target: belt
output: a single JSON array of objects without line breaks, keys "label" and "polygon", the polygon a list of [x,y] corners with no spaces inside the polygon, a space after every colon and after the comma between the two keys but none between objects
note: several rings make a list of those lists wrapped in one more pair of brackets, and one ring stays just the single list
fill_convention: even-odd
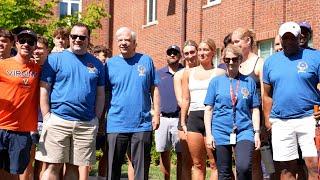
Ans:
[{"label": "belt", "polygon": [[179,111],[175,111],[177,112],[171,112],[167,113],[165,112],[161,112],[161,116],[163,117],[172,118],[178,118],[179,116]]}]

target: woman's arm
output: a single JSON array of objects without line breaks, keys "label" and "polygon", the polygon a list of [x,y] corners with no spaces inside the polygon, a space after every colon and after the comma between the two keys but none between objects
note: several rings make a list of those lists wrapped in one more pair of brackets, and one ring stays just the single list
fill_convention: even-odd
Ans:
[{"label": "woman's arm", "polygon": [[259,149],[261,145],[260,138],[260,111],[258,107],[252,109],[252,120],[254,132],[255,149],[257,150]]},{"label": "woman's arm", "polygon": [[186,123],[187,114],[189,107],[190,103],[190,99],[189,82],[189,70],[185,70],[183,74],[182,83],[182,97],[181,116],[181,120],[180,118],[182,128],[185,133],[187,132]]},{"label": "woman's arm", "polygon": [[176,72],[174,76],[174,90],[177,102],[180,108],[182,105],[182,82],[183,74],[184,70],[179,70],[181,71]]},{"label": "woman's arm", "polygon": [[211,130],[212,119],[213,107],[209,105],[205,106],[204,116],[204,120],[206,135],[206,144],[207,148],[211,149],[215,148],[214,139],[212,135],[212,128]]}]

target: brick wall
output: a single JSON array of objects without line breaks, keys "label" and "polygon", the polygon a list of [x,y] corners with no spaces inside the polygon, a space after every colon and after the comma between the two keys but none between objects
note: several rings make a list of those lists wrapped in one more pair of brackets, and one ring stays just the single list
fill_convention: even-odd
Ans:
[{"label": "brick wall", "polygon": [[[320,49],[320,14],[318,13],[320,9],[320,0],[308,0],[221,0],[221,3],[213,6],[207,6],[207,0],[184,0],[187,2],[186,27],[186,39],[192,39],[198,42],[205,38],[211,38],[216,42],[217,47],[221,47],[223,39],[228,33],[233,31],[237,27],[251,28],[255,29],[257,42],[258,41],[274,38],[278,31],[279,25],[286,21],[300,21],[307,20],[313,26],[313,41],[314,47]],[[116,31],[119,27],[126,26],[133,29],[137,34],[138,45],[137,51],[149,54],[154,60],[157,67],[165,66],[165,51],[168,46],[172,44],[182,45],[182,39],[184,39],[182,17],[182,0],[158,0],[157,9],[157,24],[146,26],[146,6],[147,0],[105,0],[105,6],[112,16],[112,18],[102,20],[103,29],[94,31],[92,41],[95,44],[102,44],[106,45],[113,50],[113,54],[118,54],[119,52],[114,40]],[[88,3],[101,1],[102,0],[83,0],[83,10]]]}]

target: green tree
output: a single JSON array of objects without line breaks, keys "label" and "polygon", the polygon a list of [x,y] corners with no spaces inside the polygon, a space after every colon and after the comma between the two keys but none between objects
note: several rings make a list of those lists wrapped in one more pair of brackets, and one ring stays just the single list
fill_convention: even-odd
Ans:
[{"label": "green tree", "polygon": [[27,27],[32,29],[39,34],[43,34],[51,40],[51,36],[53,31],[58,27],[65,27],[70,28],[73,24],[77,22],[81,22],[87,25],[91,30],[103,27],[102,26],[100,21],[104,18],[109,18],[110,16],[106,11],[102,0],[100,2],[93,4],[89,4],[85,9],[81,10],[85,13],[79,13],[68,16],[61,18],[54,16],[53,9],[58,6],[59,0],[45,0],[47,1],[39,0],[0,0],[0,27],[2,27],[11,30],[18,27]]},{"label": "green tree", "polygon": [[0,0],[0,27],[6,28],[10,30],[15,28],[24,26],[25,27],[33,28],[41,33],[45,32],[45,27],[42,21],[50,18],[53,14],[52,9],[57,2],[53,0],[41,4],[40,0]]}]

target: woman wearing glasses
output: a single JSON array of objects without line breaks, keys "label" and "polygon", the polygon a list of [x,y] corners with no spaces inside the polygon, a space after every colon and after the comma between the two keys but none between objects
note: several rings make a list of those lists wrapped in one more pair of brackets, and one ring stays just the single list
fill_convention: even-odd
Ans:
[{"label": "woman wearing glasses", "polygon": [[185,134],[187,134],[187,142],[188,146],[191,156],[193,164],[193,176],[198,180],[205,179],[206,169],[206,154],[208,155],[211,169],[211,179],[217,179],[217,172],[213,154],[212,151],[207,150],[205,146],[205,130],[203,118],[204,112],[204,100],[209,82],[210,82],[213,77],[224,74],[226,72],[221,69],[213,67],[212,60],[215,54],[216,49],[216,45],[212,39],[207,39],[202,41],[199,45],[198,50],[198,58],[200,65],[185,71],[183,75],[182,84],[182,92],[181,121],[181,126]]},{"label": "woman wearing glasses", "polygon": [[239,47],[232,45],[228,45],[224,50],[222,55],[223,59],[227,66],[227,71],[226,75],[220,76],[215,78],[210,82],[204,103],[205,105],[205,126],[207,135],[206,140],[206,144],[207,148],[215,149],[216,153],[219,179],[232,179],[232,146],[235,150],[237,177],[238,180],[245,180],[252,179],[251,169],[253,150],[258,150],[260,147],[260,141],[259,132],[260,124],[259,101],[256,89],[256,85],[254,81],[251,77],[240,74],[239,68],[243,58],[242,51]]}]

